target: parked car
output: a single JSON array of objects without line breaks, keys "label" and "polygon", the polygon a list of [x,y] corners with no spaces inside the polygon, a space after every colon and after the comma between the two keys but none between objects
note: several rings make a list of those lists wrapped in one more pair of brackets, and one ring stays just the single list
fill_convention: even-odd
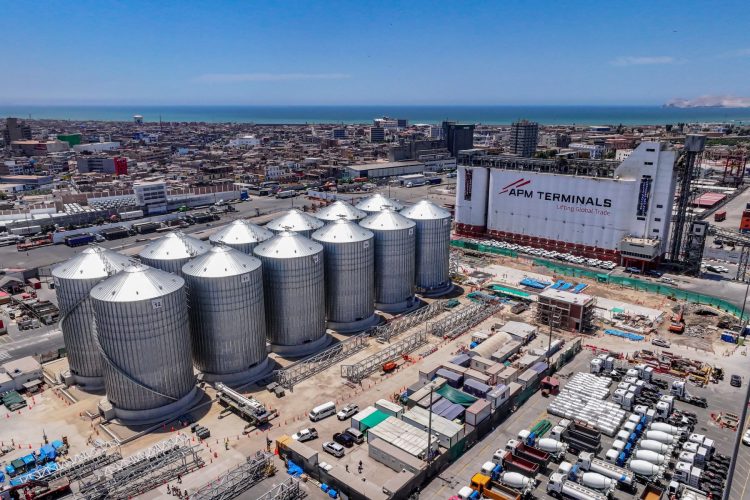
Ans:
[{"label": "parked car", "polygon": [[741,387],[742,383],[742,379],[741,376],[735,374],[731,376],[730,381],[730,385],[734,387]]},{"label": "parked car", "polygon": [[627,272],[633,274],[640,274],[641,272],[642,271],[638,268],[634,267],[628,267],[624,270]]},{"label": "parked car", "polygon": [[661,282],[671,284],[676,284],[676,281],[673,279],[669,277],[661,277],[660,280]]},{"label": "parked car", "polygon": [[348,404],[342,409],[337,413],[337,418],[343,421],[358,413],[358,405],[354,404]]},{"label": "parked car", "polygon": [[720,273],[722,272],[721,267],[722,266],[708,265],[706,266],[706,270],[711,272]]},{"label": "parked car", "polygon": [[311,428],[307,428],[301,429],[297,432],[292,435],[291,438],[300,442],[304,442],[316,439],[318,438],[318,434],[315,428],[309,427]]},{"label": "parked car", "polygon": [[343,433],[333,433],[333,440],[337,443],[346,447],[347,448],[351,448],[355,443],[354,437],[349,434],[345,432]]},{"label": "parked car", "polygon": [[748,446],[750,446],[750,429],[747,429],[743,435],[742,439],[742,443]]},{"label": "parked car", "polygon": [[343,457],[345,453],[344,447],[336,442],[325,441],[322,446],[323,450],[332,455],[339,458]]},{"label": "parked car", "polygon": [[659,337],[656,337],[651,340],[651,344],[654,345],[662,347],[667,348],[671,347],[671,343],[667,340]]},{"label": "parked car", "polygon": [[649,270],[645,273],[649,276],[650,276],[658,278],[662,277],[663,273],[661,271],[655,270],[651,269],[653,270]]}]

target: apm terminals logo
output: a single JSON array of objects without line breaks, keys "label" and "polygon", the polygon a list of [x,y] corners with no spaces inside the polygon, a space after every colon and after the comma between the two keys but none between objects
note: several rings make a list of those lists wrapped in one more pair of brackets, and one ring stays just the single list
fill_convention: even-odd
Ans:
[{"label": "apm terminals logo", "polygon": [[519,188],[528,185],[532,181],[521,178],[503,187],[499,194],[503,194],[507,192],[514,191]]}]

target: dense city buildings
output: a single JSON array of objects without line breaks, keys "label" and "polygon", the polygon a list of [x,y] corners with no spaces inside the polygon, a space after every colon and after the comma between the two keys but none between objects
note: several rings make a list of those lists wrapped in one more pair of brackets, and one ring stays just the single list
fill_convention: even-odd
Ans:
[{"label": "dense city buildings", "polygon": [[453,156],[457,155],[459,151],[472,149],[473,145],[474,133],[475,126],[467,124],[459,124],[455,122],[445,121],[442,124],[442,138],[446,143],[446,147]]}]

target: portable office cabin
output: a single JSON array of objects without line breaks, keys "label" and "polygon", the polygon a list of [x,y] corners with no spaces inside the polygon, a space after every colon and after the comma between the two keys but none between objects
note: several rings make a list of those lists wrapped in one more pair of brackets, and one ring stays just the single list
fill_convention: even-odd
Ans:
[{"label": "portable office cabin", "polygon": [[469,364],[469,368],[476,370],[483,373],[487,373],[487,370],[493,367],[498,365],[498,363],[492,360],[477,355],[477,356],[472,357]]},{"label": "portable office cabin", "polygon": [[500,328],[500,332],[508,333],[514,340],[520,341],[522,344],[526,344],[532,340],[537,336],[538,331],[537,327],[526,323],[514,321],[509,321]]},{"label": "portable office cabin", "polygon": [[[432,414],[431,419],[431,430],[437,437],[441,446],[446,448],[450,448],[456,444],[464,437],[465,433],[464,426],[453,422],[445,418]],[[416,407],[404,412],[402,419],[403,421],[423,431],[427,430],[430,423],[430,411]]]},{"label": "portable office cabin", "polygon": [[[438,376],[445,379],[450,386],[455,387],[461,387],[463,380],[463,375],[447,369],[442,368],[437,371]],[[412,395],[410,398],[414,397]]]},{"label": "portable office cabin", "polygon": [[[384,399],[379,399],[375,404],[375,408],[384,413],[390,416],[398,417],[403,414],[404,408],[400,405],[389,401]],[[439,384],[435,384],[435,389],[437,389]]]},{"label": "portable office cabin", "polygon": [[[426,433],[421,429],[405,421],[400,420],[395,417],[390,416],[376,426],[370,429],[367,434],[368,439],[368,443],[375,439],[380,439],[404,451],[417,458],[423,459],[427,456],[428,444]],[[430,448],[434,453],[438,451],[439,444],[437,436],[434,435],[430,437]]]}]

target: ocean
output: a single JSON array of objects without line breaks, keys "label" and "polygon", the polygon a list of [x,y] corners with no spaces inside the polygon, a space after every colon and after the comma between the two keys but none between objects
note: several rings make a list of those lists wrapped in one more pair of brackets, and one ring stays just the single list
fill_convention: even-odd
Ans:
[{"label": "ocean", "polygon": [[738,124],[750,124],[750,108],[697,108],[685,109],[656,106],[459,106],[436,105],[428,106],[381,105],[349,106],[220,106],[136,105],[80,106],[0,105],[0,117],[15,116],[20,118],[112,121],[130,121],[135,114],[143,115],[145,121],[203,122],[222,123],[226,122],[271,124],[340,123],[344,124],[371,123],[373,118],[385,116],[408,119],[410,124],[421,123],[437,123],[448,120],[470,123],[498,125],[508,124],[519,119],[528,119],[545,125],[566,124],[591,125],[656,125],[660,124],[728,122]]}]

